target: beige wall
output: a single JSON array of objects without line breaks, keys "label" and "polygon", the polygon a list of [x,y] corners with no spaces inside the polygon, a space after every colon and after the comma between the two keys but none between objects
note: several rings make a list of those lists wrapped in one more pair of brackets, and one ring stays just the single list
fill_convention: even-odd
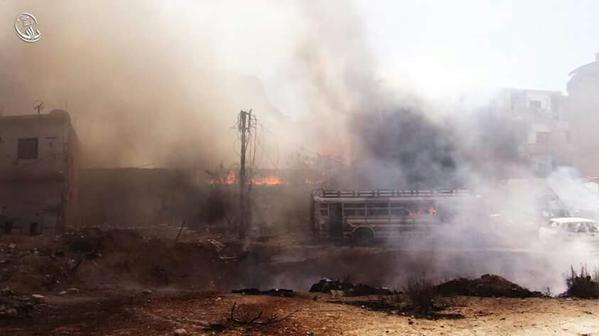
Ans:
[{"label": "beige wall", "polygon": [[[10,117],[0,118],[0,180],[61,178],[65,165],[65,138],[68,134],[67,121],[63,118],[50,118],[47,114],[39,117],[31,116],[24,118],[14,119]],[[38,158],[30,160],[19,160],[17,154],[18,138],[38,138]]]},{"label": "beige wall", "polygon": [[[76,168],[75,161],[77,143],[66,112],[37,115],[0,117],[0,205],[5,207],[4,220],[12,222],[15,229],[27,232],[30,224],[36,222],[46,234],[60,231],[73,220],[74,211],[71,203],[76,203]],[[18,159],[18,142],[19,138],[38,138],[37,159]]]}]

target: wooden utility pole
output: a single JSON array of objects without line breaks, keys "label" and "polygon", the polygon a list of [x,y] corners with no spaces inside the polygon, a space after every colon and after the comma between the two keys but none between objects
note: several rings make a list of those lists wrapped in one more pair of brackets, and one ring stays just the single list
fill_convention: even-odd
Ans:
[{"label": "wooden utility pole", "polygon": [[239,238],[245,238],[248,227],[248,201],[249,199],[247,187],[246,154],[250,139],[249,135],[250,135],[252,124],[252,110],[248,111],[240,111],[238,119],[238,127],[241,134],[240,166],[239,179],[239,209],[238,232]]}]

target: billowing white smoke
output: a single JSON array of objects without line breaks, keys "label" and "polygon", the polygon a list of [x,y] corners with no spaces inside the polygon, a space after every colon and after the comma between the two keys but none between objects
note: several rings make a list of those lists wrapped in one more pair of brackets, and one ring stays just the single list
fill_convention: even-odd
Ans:
[{"label": "billowing white smoke", "polygon": [[585,182],[574,168],[568,167],[564,167],[558,169],[547,178],[547,182],[550,187],[569,212],[569,216],[590,217],[593,219],[599,219],[599,193],[592,189],[594,182]]}]

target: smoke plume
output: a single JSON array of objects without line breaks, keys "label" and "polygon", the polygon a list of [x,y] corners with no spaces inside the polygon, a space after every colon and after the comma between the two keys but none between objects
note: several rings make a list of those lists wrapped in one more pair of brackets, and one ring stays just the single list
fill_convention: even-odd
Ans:
[{"label": "smoke plume", "polygon": [[[413,95],[409,87],[392,89],[377,77],[384,72],[372,54],[359,14],[350,1],[239,2],[149,1],[61,1],[8,1],[0,3],[0,21],[11,27],[17,14],[26,10],[36,15],[43,38],[33,45],[21,42],[10,29],[0,30],[0,104],[4,114],[31,114],[33,100],[42,99],[47,110],[62,107],[70,112],[83,147],[84,165],[93,167],[138,166],[181,167],[212,167],[222,160],[231,166],[237,158],[235,120],[238,110],[253,108],[261,123],[260,165],[277,168],[283,157],[303,148],[311,153],[339,155],[349,168],[339,180],[348,181],[344,187],[404,189],[471,188],[473,203],[456,216],[455,225],[441,230],[440,240],[456,247],[472,247],[471,241],[483,242],[483,247],[530,248],[540,218],[536,215],[542,188],[511,189],[500,181],[507,176],[531,179],[535,177],[525,162],[518,160],[518,133],[513,124],[497,122],[486,103],[476,109],[453,102],[439,103],[426,102]],[[458,252],[424,262],[438,278],[450,273],[469,274],[477,271],[506,272],[527,284],[544,271],[553,279],[578,259],[559,257],[564,262],[553,263],[555,256],[496,258],[474,253],[465,258]],[[483,214],[472,211],[482,201],[488,211]],[[435,244],[420,247],[437,249],[447,245]],[[494,225],[492,218],[499,218],[501,224]]]}]

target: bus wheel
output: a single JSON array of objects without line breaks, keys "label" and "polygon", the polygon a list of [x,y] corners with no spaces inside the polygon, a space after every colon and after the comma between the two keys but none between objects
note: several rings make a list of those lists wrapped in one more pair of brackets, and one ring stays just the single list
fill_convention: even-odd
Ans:
[{"label": "bus wheel", "polygon": [[352,235],[352,239],[354,244],[360,246],[367,246],[372,244],[374,240],[374,235],[372,230],[367,228],[358,228]]}]

